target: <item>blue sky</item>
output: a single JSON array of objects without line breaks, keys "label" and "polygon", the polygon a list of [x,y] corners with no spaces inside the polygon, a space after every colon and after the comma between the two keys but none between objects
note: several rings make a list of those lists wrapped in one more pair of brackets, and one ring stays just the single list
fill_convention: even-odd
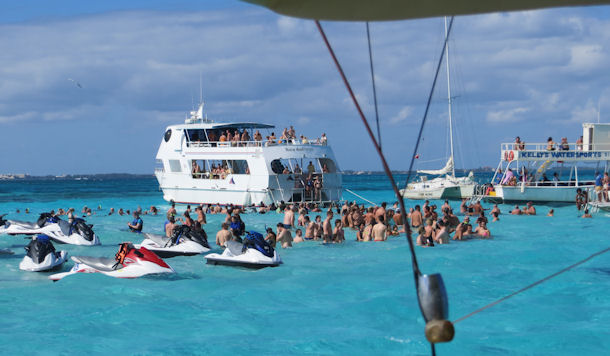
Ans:
[{"label": "blue sky", "polygon": [[[60,174],[65,173],[152,173],[156,151],[166,125],[181,123],[199,92],[199,72],[202,76],[208,117],[218,121],[260,121],[283,127],[291,125],[311,138],[326,131],[342,169],[373,170],[382,169],[328,54],[312,22],[280,16],[265,9],[237,1],[156,1],[121,2],[27,1],[0,4],[0,72],[3,79],[0,83],[0,173]],[[603,123],[610,111],[610,22],[607,7],[591,7],[457,17],[451,42],[451,64],[456,136],[456,163],[458,167],[496,166],[501,142],[510,142],[518,135],[527,142],[543,142],[551,135],[557,140],[566,135],[572,143],[581,133],[581,123],[596,121],[599,106]],[[443,19],[371,23],[383,144],[392,169],[406,169],[443,40]],[[368,117],[373,118],[372,96],[364,23],[323,23]],[[419,168],[440,167],[447,151],[446,77],[441,75],[420,152]],[[77,88],[68,78],[76,79],[84,88]]]}]

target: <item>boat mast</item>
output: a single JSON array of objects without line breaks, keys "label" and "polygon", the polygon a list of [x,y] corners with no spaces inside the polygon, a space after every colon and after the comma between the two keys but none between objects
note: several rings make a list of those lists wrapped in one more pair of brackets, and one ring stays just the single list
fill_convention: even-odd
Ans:
[{"label": "boat mast", "polygon": [[[452,171],[452,176],[455,177],[455,169],[454,152],[452,122],[452,101],[450,83],[449,58],[449,42],[447,37],[445,51],[447,79],[448,99],[448,114],[449,124],[450,146],[450,156],[453,164]],[[448,37],[447,19],[445,16],[444,18],[445,36]]]}]

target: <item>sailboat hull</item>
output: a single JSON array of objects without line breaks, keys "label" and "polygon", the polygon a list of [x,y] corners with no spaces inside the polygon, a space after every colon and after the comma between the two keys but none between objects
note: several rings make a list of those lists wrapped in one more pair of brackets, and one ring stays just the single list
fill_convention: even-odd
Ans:
[{"label": "sailboat hull", "polygon": [[459,177],[455,178],[451,177],[440,177],[430,180],[421,180],[423,181],[408,184],[407,188],[402,190],[401,193],[406,199],[421,200],[457,200],[465,198],[469,198],[473,196],[476,183],[469,177]]}]

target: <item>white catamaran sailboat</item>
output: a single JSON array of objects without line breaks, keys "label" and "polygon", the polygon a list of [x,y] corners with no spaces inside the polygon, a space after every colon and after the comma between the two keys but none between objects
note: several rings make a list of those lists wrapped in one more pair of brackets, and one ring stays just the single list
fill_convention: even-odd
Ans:
[{"label": "white catamaran sailboat", "polygon": [[[449,45],[448,42],[445,48],[447,77],[448,99],[448,112],[450,147],[450,156],[446,164],[442,169],[436,170],[418,170],[417,173],[422,175],[419,181],[408,183],[407,188],[400,191],[404,198],[420,200],[425,199],[453,199],[470,198],[474,193],[474,188],[476,184],[473,178],[473,174],[471,171],[467,177],[456,177],[455,173],[454,158],[453,133],[452,116],[452,102],[450,81],[449,60]],[[447,36],[447,20],[445,17],[445,33]],[[438,177],[432,179],[428,179],[428,175],[433,175]]]}]

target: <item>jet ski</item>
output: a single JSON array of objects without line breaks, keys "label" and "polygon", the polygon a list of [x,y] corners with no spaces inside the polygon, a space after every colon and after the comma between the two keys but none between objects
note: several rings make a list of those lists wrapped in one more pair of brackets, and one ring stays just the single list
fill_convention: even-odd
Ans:
[{"label": "jet ski", "polygon": [[38,235],[31,240],[31,242],[25,247],[26,255],[20,263],[19,268],[25,271],[31,271],[35,272],[48,271],[61,268],[67,259],[67,251],[56,251],[49,237],[45,235]]},{"label": "jet ski", "polygon": [[120,244],[119,252],[113,258],[80,256],[72,256],[72,260],[76,263],[69,272],[54,274],[48,277],[53,281],[57,281],[67,276],[79,273],[101,273],[111,277],[122,278],[135,278],[150,274],[175,273],[175,271],[159,257],[154,252],[150,251],[144,247],[136,248],[130,242]]},{"label": "jet ski", "polygon": [[79,245],[99,245],[100,241],[91,228],[93,225],[86,224],[85,220],[77,218],[71,223],[61,219],[48,213],[42,213],[36,223],[11,220],[5,220],[0,217],[0,233],[4,233],[12,235],[24,234],[28,235],[43,234],[48,236],[53,240],[59,243]]},{"label": "jet ski", "polygon": [[204,253],[209,251],[210,247],[207,240],[207,235],[204,230],[196,231],[185,225],[181,225],[174,228],[172,232],[172,237],[168,237],[156,234],[146,233],[142,234],[147,238],[142,241],[140,245],[135,245],[136,248],[143,247],[153,252],[163,258],[169,258],[177,256],[190,256]]},{"label": "jet ski", "polygon": [[225,249],[222,254],[214,253],[206,255],[207,264],[237,266],[258,269],[266,267],[275,267],[282,263],[281,259],[273,247],[268,244],[260,233],[256,232],[248,232],[242,243],[231,240],[225,243]]}]

